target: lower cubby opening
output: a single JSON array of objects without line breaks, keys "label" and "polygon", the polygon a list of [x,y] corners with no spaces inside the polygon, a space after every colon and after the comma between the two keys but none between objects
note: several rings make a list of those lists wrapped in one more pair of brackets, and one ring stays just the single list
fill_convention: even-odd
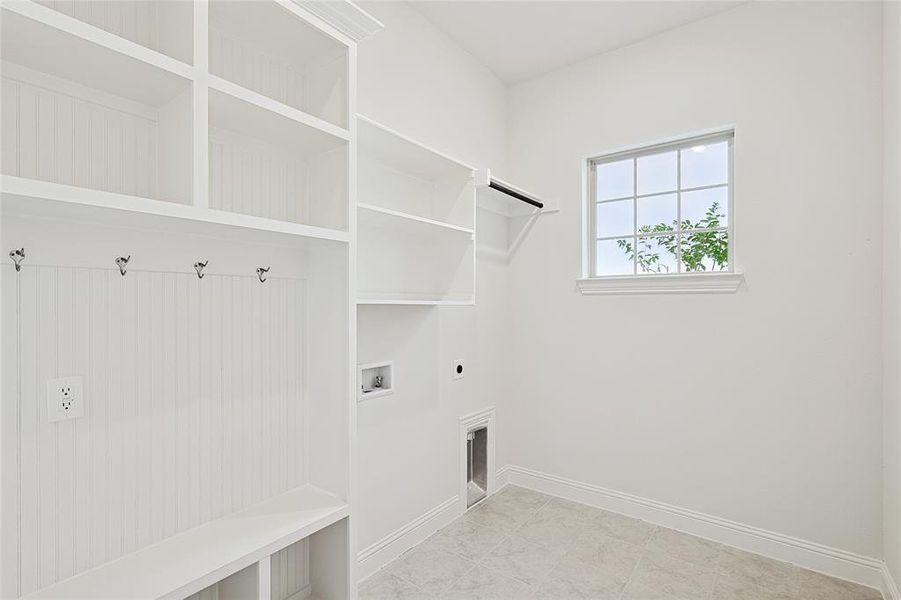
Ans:
[{"label": "lower cubby opening", "polygon": [[347,522],[346,518],[277,551],[271,555],[190,596],[184,600],[347,600],[349,596],[349,586]]}]

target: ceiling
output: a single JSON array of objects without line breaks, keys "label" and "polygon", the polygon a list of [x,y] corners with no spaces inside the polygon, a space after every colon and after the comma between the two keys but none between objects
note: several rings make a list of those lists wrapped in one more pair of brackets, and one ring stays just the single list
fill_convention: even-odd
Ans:
[{"label": "ceiling", "polygon": [[730,9],[741,2],[715,0],[711,1],[582,1],[560,0],[526,1],[517,0],[503,1],[420,0],[409,2],[411,6],[491,69],[500,79],[509,84],[520,82],[594,55],[628,45],[667,30]]}]

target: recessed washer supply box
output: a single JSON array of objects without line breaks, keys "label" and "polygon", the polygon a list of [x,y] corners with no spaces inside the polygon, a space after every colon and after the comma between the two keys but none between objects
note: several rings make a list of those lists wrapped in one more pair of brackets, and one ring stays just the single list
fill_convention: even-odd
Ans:
[{"label": "recessed washer supply box", "polygon": [[359,370],[360,392],[360,401],[388,395],[393,393],[395,385],[394,376],[393,361],[385,361],[360,365]]}]

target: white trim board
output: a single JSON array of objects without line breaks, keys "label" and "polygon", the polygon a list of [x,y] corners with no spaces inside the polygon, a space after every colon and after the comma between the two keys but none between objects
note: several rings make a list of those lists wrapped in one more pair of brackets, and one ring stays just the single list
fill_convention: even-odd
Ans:
[{"label": "white trim board", "polygon": [[885,600],[901,600],[901,593],[890,571],[885,563],[883,561],[881,569],[881,590]]},{"label": "white trim board", "polygon": [[[702,513],[629,494],[513,465],[506,465],[497,472],[496,479],[499,488],[508,483],[637,518],[754,553],[793,563],[801,567],[879,589],[892,580],[882,560],[868,557]],[[885,594],[888,600],[901,600],[897,595]]]},{"label": "white trim board", "polygon": [[446,526],[463,513],[459,510],[460,502],[459,496],[455,495],[357,553],[357,574],[358,582],[362,582],[408,550],[421,543],[440,529]]}]

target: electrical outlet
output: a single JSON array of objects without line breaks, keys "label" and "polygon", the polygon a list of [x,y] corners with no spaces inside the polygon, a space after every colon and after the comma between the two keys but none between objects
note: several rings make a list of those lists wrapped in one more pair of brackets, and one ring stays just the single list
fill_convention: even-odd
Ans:
[{"label": "electrical outlet", "polygon": [[48,421],[53,422],[78,418],[84,416],[83,382],[81,376],[70,376],[47,381],[47,403]]},{"label": "electrical outlet", "polygon": [[456,380],[464,377],[464,363],[463,359],[458,359],[453,362],[453,374],[452,378]]}]

